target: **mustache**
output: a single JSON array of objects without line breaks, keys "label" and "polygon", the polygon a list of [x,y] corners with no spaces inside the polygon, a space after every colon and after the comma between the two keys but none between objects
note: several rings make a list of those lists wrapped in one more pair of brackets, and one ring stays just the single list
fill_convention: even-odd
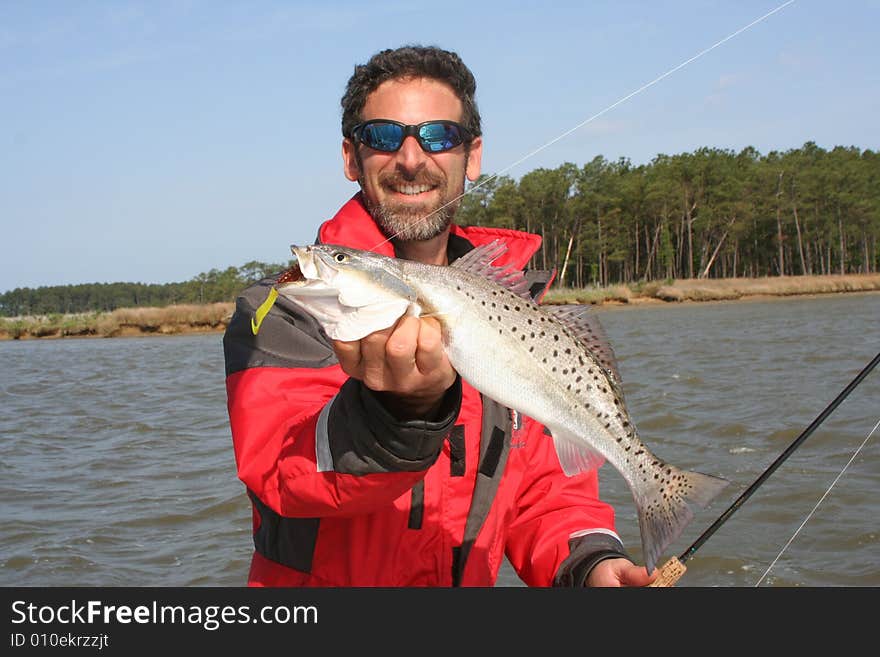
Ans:
[{"label": "mustache", "polygon": [[428,172],[421,172],[413,176],[409,176],[403,175],[398,172],[388,172],[379,176],[378,182],[384,186],[413,185],[426,185],[434,187],[443,186],[446,181],[445,176],[436,175]]}]

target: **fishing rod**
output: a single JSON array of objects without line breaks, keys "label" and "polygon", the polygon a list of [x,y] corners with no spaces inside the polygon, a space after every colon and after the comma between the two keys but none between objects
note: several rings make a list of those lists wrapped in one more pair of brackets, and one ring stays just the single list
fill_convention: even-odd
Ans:
[{"label": "fishing rod", "polygon": [[705,530],[687,550],[678,557],[673,557],[660,568],[660,576],[649,586],[654,587],[669,587],[674,585],[686,570],[684,563],[691,558],[694,554],[769,477],[813,432],[861,382],[880,361],[880,352],[862,370],[793,442],[740,496],[709,528]]}]

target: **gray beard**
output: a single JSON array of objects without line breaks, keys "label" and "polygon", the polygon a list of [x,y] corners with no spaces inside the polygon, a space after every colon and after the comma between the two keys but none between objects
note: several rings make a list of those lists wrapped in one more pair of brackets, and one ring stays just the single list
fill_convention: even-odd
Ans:
[{"label": "gray beard", "polygon": [[[464,192],[464,179],[462,179],[460,191],[455,201],[451,202],[441,199],[440,208],[425,215],[407,210],[399,211],[385,204],[380,203],[374,204],[364,193],[363,198],[367,210],[388,239],[397,239],[403,241],[423,241],[432,239],[443,233],[449,226],[459,206],[460,198]],[[359,168],[363,172],[363,163],[358,149],[355,154]],[[358,180],[359,184],[362,190],[366,189],[362,178]],[[469,151],[466,151],[465,166],[466,168]]]},{"label": "gray beard", "polygon": [[[375,204],[364,195],[364,201],[368,211],[388,239],[394,238],[403,241],[422,241],[429,240],[443,233],[451,223],[459,204],[457,200],[448,204],[445,200],[441,204],[440,209],[430,212],[426,215],[406,209],[398,209],[383,203]],[[361,184],[362,190],[365,185]]]},{"label": "gray beard", "polygon": [[419,213],[401,212],[382,204],[378,204],[369,208],[371,215],[387,237],[405,241],[420,241],[429,240],[443,233],[451,223],[455,208],[448,206],[424,216]]}]

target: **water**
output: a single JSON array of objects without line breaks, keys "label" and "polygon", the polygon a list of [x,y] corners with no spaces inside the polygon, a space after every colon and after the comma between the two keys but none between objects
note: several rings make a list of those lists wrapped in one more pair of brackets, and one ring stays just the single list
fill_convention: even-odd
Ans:
[{"label": "water", "polygon": [[[237,586],[245,584],[251,552],[251,511],[241,483],[237,480],[226,413],[221,335],[0,342],[0,586]],[[707,510],[702,510],[666,556],[680,555],[769,465],[880,350],[880,294],[855,294],[723,303],[597,308],[617,354],[629,409],[644,441],[660,456],[676,465],[726,477],[732,484]],[[880,419],[880,371],[879,367],[697,552],[678,586],[752,586],[757,583]],[[880,586],[880,428],[761,582],[762,586]],[[634,505],[623,481],[609,465],[601,469],[602,495],[618,508],[618,529],[633,557],[641,558]],[[523,585],[506,564],[497,582],[502,586]]]}]

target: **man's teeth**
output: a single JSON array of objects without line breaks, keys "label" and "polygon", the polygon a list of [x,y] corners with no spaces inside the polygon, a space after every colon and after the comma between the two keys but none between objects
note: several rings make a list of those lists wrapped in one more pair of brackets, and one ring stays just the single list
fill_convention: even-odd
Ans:
[{"label": "man's teeth", "polygon": [[405,185],[395,186],[394,188],[396,192],[407,195],[413,195],[421,193],[426,192],[433,188],[429,185],[423,184],[421,185]]}]

